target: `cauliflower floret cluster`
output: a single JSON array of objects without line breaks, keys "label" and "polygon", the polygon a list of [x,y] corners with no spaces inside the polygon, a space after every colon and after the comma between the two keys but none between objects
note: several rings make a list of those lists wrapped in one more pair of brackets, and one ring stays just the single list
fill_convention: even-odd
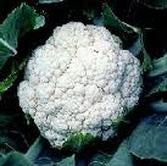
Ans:
[{"label": "cauliflower floret cluster", "polygon": [[45,45],[39,47],[34,51],[31,59],[29,60],[25,75],[25,80],[19,84],[18,94],[20,105],[25,113],[30,114],[41,133],[46,138],[47,138],[53,147],[62,147],[63,145],[73,133],[87,133],[105,140],[114,135],[115,131],[114,132],[113,124],[125,115],[130,108],[137,104],[141,88],[141,80],[140,65],[138,59],[131,54],[128,50],[123,50],[121,47],[121,43],[119,38],[111,34],[106,28],[92,25],[85,25],[79,22],[71,22],[55,29],[52,36],[47,40]]}]

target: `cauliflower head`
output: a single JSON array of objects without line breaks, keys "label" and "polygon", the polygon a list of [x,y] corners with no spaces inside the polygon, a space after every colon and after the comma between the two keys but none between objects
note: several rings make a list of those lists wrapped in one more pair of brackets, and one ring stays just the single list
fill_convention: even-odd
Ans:
[{"label": "cauliflower head", "polygon": [[29,61],[25,73],[25,80],[20,83],[18,90],[19,103],[25,113],[30,114],[41,133],[41,135],[48,139],[53,147],[63,147],[63,144],[69,139],[71,135],[77,133],[90,134],[94,137],[98,137],[105,141],[116,133],[112,125],[125,115],[129,109],[134,107],[137,104],[141,90],[141,73],[139,60],[128,51],[121,48],[121,42],[119,38],[111,34],[106,28],[92,25],[85,25],[79,22],[70,22],[60,27],[56,27],[52,35],[43,46],[38,47],[33,53],[33,55]]}]

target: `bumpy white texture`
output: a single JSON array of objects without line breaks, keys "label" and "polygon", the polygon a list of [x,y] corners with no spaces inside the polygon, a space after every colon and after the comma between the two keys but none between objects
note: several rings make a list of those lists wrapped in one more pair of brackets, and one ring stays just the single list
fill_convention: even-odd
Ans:
[{"label": "bumpy white texture", "polygon": [[36,49],[33,53],[33,55],[29,62],[27,67],[24,81],[20,83],[18,90],[18,94],[20,105],[25,113],[27,113],[31,115],[43,136],[48,139],[53,147],[61,147],[73,133],[89,133],[96,137],[100,137],[105,140],[114,135],[115,132],[112,124],[125,115],[126,111],[137,103],[141,89],[140,65],[138,59],[133,56],[130,52],[121,48],[121,43],[119,38],[113,35],[105,28],[92,25],[87,25],[77,22],[71,22],[55,29],[52,36],[46,41],[46,44]]}]

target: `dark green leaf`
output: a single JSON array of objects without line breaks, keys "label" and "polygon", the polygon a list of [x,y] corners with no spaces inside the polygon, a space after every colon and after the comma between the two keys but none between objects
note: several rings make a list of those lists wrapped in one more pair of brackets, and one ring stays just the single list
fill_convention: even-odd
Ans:
[{"label": "dark green leaf", "polygon": [[20,71],[25,67],[26,63],[27,60],[24,60],[19,66],[15,66],[13,67],[11,73],[6,77],[8,78],[6,78],[2,81],[0,83],[0,95],[1,95],[11,87],[17,78]]},{"label": "dark green leaf", "polygon": [[26,154],[25,153],[25,157],[29,160],[32,161],[32,162],[36,160],[39,155],[44,148],[44,141],[42,137],[40,135],[31,146],[28,150]]},{"label": "dark green leaf", "polygon": [[167,54],[164,55],[164,56],[158,59],[154,60],[153,61],[153,68],[148,74],[149,77],[153,77],[162,75],[166,73],[167,73]]},{"label": "dark green leaf", "polygon": [[167,112],[167,102],[165,102],[160,100],[158,101],[152,102],[149,104],[151,109],[155,112],[160,112],[158,113],[163,112]]},{"label": "dark green leaf", "polygon": [[[26,151],[25,157],[35,165],[46,166],[57,166],[57,162],[59,164],[58,166],[61,164],[67,164],[69,161],[69,164],[72,162],[72,158],[69,158],[62,160],[62,156],[64,158],[57,149],[53,149],[49,144],[43,137],[39,136],[30,147],[27,152]],[[60,161],[60,164],[59,163],[58,161]],[[70,166],[72,165],[69,165]]]},{"label": "dark green leaf", "polygon": [[142,46],[140,41],[140,37],[139,37],[128,50],[135,56],[138,57],[139,56],[141,51],[142,51]]},{"label": "dark green leaf", "polygon": [[[15,56],[17,54],[17,50],[9,45],[6,41],[1,38],[1,34],[0,36],[0,69],[2,69],[5,64],[10,56]],[[0,30],[1,32],[1,28]]]},{"label": "dark green leaf", "polygon": [[140,32],[138,31],[140,30],[126,23],[121,21],[113,12],[111,8],[110,8],[108,4],[105,4],[104,8],[103,13],[104,24],[107,26],[110,26],[112,30],[113,29],[117,31],[124,32],[125,32],[129,34],[133,34],[134,32],[136,33]]},{"label": "dark green leaf", "polygon": [[144,3],[145,6],[157,9],[163,9],[167,8],[167,1],[165,0],[145,0],[141,3]]},{"label": "dark green leaf", "polygon": [[124,141],[120,146],[117,151],[114,155],[112,159],[105,165],[108,166],[133,166],[133,163],[132,156],[129,151],[128,148],[127,143],[126,145],[126,141]]},{"label": "dark green leaf", "polygon": [[77,133],[76,134],[72,134],[70,138],[70,139],[67,140],[67,141],[64,145],[65,148],[69,149],[74,152],[80,152],[82,150],[89,144],[93,141],[97,141],[96,140],[91,134],[87,134]]},{"label": "dark green leaf", "polygon": [[21,6],[12,11],[12,13],[8,15],[8,16],[0,26],[0,69],[2,69],[9,57],[13,56],[17,54],[18,38],[22,37],[24,34],[34,29],[38,29],[40,27],[44,25],[44,17],[37,14],[35,10],[29,6],[23,3]]},{"label": "dark green leaf", "polygon": [[1,112],[0,117],[0,127],[4,127],[11,124],[13,121],[14,123],[15,117],[16,116],[12,115],[2,114]]},{"label": "dark green leaf", "polygon": [[152,60],[150,56],[147,52],[145,48],[144,39],[144,34],[142,33],[141,32],[139,36],[140,44],[142,49],[143,59],[142,66],[143,72],[147,72],[151,71],[153,67],[152,64]]},{"label": "dark green leaf", "polygon": [[130,152],[136,156],[142,159],[155,159],[160,161],[167,162],[167,116],[163,114],[156,114],[142,120],[141,122],[133,132],[131,136],[129,138],[128,144]]},{"label": "dark green leaf", "polygon": [[2,146],[6,146],[6,145],[10,147],[12,149],[14,148],[12,147],[16,144],[16,140],[12,140],[12,138],[10,138],[9,133],[8,131],[1,130],[3,129],[1,127],[0,134],[0,143],[1,149],[0,147],[0,152],[4,152],[4,148],[3,150]]},{"label": "dark green leaf", "polygon": [[47,4],[56,3],[63,2],[65,0],[39,0],[39,3],[42,4]]},{"label": "dark green leaf", "polygon": [[167,78],[164,78],[162,81],[155,85],[153,87],[150,91],[148,95],[146,96],[151,96],[153,94],[162,92],[166,92],[167,90]]},{"label": "dark green leaf", "polygon": [[125,140],[118,148],[114,155],[113,156],[103,153],[104,154],[99,154],[98,156],[93,159],[94,160],[90,162],[89,166],[133,166],[133,160],[132,156],[129,151],[128,148],[128,146]]},{"label": "dark green leaf", "polygon": [[107,163],[111,160],[112,156],[112,155],[102,152],[100,152],[97,154],[92,158],[90,164],[89,162],[89,166],[106,166]]},{"label": "dark green leaf", "polygon": [[24,155],[18,152],[12,152],[8,154],[2,158],[0,158],[0,166],[33,166],[33,164],[24,157]]},{"label": "dark green leaf", "polygon": [[[27,148],[28,146],[28,144],[24,134],[20,131],[18,131],[11,126],[12,125],[14,126],[14,122],[13,125],[12,122],[11,122],[10,126],[4,127],[5,128],[1,127],[0,128],[0,153],[6,153],[12,150],[19,150],[17,151],[23,150],[23,147]],[[16,121],[15,122],[16,124]]]},{"label": "dark green leaf", "polygon": [[56,162],[56,166],[75,166],[75,156],[74,155],[70,157],[68,157],[57,163]]},{"label": "dark green leaf", "polygon": [[143,72],[147,72],[152,70],[153,66],[152,67],[152,62],[151,58],[147,52],[146,52],[144,48],[142,49],[144,49],[143,52],[143,61],[142,66]]}]

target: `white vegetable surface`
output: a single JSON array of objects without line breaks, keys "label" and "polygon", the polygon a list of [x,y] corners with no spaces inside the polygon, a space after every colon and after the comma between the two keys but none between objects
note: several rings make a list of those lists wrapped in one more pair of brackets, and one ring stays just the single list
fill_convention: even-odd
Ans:
[{"label": "white vegetable surface", "polygon": [[111,35],[109,31],[105,28],[92,25],[87,25],[77,22],[71,22],[55,29],[52,36],[47,40],[45,45],[38,47],[33,53],[33,55],[27,66],[25,76],[25,80],[20,83],[18,90],[18,94],[20,105],[25,113],[30,114],[41,133],[46,138],[47,138],[53,147],[62,147],[65,142],[69,139],[72,133],[89,133],[96,137],[99,137],[106,140],[115,134],[113,123],[116,122],[126,114],[128,110],[132,108],[137,104],[141,90],[141,72],[139,60],[128,51],[122,49],[120,39],[114,35]]}]

